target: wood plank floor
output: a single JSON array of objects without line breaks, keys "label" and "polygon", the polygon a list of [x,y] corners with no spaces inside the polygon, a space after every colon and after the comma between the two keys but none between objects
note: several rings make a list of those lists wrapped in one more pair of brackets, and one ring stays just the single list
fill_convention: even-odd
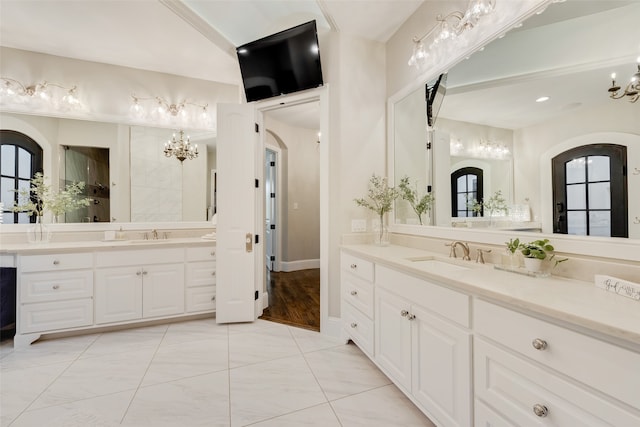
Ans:
[{"label": "wood plank floor", "polygon": [[318,331],[320,330],[320,269],[309,269],[292,272],[271,272],[267,270],[267,289],[269,296],[269,306],[260,318],[262,319]]}]

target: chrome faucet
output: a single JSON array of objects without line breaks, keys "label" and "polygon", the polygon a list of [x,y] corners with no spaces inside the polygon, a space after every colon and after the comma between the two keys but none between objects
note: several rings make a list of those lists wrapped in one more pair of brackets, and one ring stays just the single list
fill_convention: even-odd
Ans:
[{"label": "chrome faucet", "polygon": [[470,250],[468,244],[460,241],[454,241],[445,245],[451,247],[450,253],[448,257],[457,258],[456,249],[455,251],[456,246],[461,246],[463,251],[463,255],[462,259],[465,260],[470,260]]}]

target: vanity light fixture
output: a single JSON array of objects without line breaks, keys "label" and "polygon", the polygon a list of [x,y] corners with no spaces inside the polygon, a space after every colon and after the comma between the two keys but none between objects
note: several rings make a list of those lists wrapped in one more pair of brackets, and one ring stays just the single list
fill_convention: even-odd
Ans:
[{"label": "vanity light fixture", "polygon": [[[208,104],[199,104],[184,100],[178,103],[170,103],[160,96],[152,97],[139,97],[132,94],[132,104],[130,108],[130,117],[136,121],[145,122],[149,121],[154,123],[179,125],[183,127],[211,128],[212,124],[212,120],[208,110]],[[154,101],[150,108],[145,108],[141,102]]]},{"label": "vanity light fixture", "polygon": [[609,95],[612,99],[621,99],[627,97],[629,102],[634,103],[640,98],[640,57],[638,57],[637,62],[637,71],[631,76],[629,84],[625,87],[624,92],[621,92],[621,87],[616,84],[616,73],[611,73],[612,84],[610,88],[608,89]]},{"label": "vanity light fixture", "polygon": [[48,110],[77,111],[84,110],[84,106],[77,97],[77,86],[67,87],[60,84],[44,81],[27,85],[15,79],[7,77],[0,77],[0,103],[10,105],[23,105],[32,108]]},{"label": "vanity light fixture", "polygon": [[172,138],[164,146],[164,153],[166,157],[175,156],[181,163],[186,159],[191,160],[198,157],[198,149],[197,144],[191,145],[189,136],[186,136],[186,141],[185,139],[183,130],[179,130],[179,138],[177,138],[176,133],[173,133]]},{"label": "vanity light fixture", "polygon": [[[454,11],[444,16],[439,14],[436,18],[437,24],[421,37],[415,36],[413,39],[413,52],[408,62],[409,66],[423,67],[426,59],[429,55],[429,51],[435,50],[440,43],[450,40],[454,40],[465,31],[474,28],[482,17],[492,12],[495,7],[495,0],[470,0],[466,12]],[[425,48],[425,40],[428,38],[432,39],[429,46]]]}]

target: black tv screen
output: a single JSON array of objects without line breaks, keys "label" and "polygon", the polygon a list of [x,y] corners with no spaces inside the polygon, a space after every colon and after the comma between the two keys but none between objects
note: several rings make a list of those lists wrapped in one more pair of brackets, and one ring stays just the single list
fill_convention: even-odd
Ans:
[{"label": "black tv screen", "polygon": [[318,87],[323,85],[319,48],[315,20],[300,25],[243,45],[236,48],[247,102],[255,101],[312,88]]}]

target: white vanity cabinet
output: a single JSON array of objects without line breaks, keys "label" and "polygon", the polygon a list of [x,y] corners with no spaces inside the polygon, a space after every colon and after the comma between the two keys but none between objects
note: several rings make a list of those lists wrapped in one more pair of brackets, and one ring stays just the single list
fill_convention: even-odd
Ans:
[{"label": "white vanity cabinet", "polygon": [[638,353],[524,314],[481,300],[474,302],[474,368],[476,401],[493,409],[476,411],[475,418],[476,425],[509,425],[588,426],[640,426],[640,357]]},{"label": "white vanity cabinet", "polygon": [[375,269],[375,362],[440,426],[467,426],[471,424],[471,332],[467,329],[469,324],[469,296],[426,281],[376,264]]},{"label": "white vanity cabinet", "polygon": [[216,249],[211,247],[196,247],[192,248],[187,248],[186,257],[186,296],[186,311],[189,313],[214,311],[216,306]]},{"label": "white vanity cabinet", "polygon": [[54,331],[91,325],[93,321],[93,258],[91,253],[65,253],[61,254],[24,255],[18,257],[18,302],[17,310],[19,325],[17,334],[29,334]]},{"label": "white vanity cabinet", "polygon": [[102,324],[175,315],[185,313],[184,248],[160,248],[156,249],[108,251],[96,253],[96,281],[95,290],[96,296],[95,319],[96,324]]},{"label": "white vanity cabinet", "polygon": [[372,262],[363,259],[346,253],[341,253],[341,260],[342,276],[341,283],[342,305],[342,321],[344,334],[351,339],[367,354],[372,358],[374,349],[374,326],[373,322],[374,310],[374,267]]}]

